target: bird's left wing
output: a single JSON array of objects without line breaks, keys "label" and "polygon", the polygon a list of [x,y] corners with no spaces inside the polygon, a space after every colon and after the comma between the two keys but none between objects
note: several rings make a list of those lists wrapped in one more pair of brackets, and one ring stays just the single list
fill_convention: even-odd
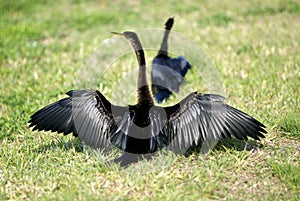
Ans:
[{"label": "bird's left wing", "polygon": [[124,114],[128,111],[128,107],[121,107],[112,105],[99,91],[89,90],[74,90],[67,93],[68,97],[51,104],[41,109],[31,116],[29,123],[33,130],[42,130],[62,133],[66,135],[72,132],[75,137],[79,137],[85,144],[95,148],[107,148],[111,144],[110,139],[113,132],[116,128],[116,121],[120,120]]},{"label": "bird's left wing", "polygon": [[191,146],[198,145],[204,142],[234,137],[241,140],[247,140],[248,136],[259,141],[259,137],[265,137],[262,133],[266,133],[264,125],[252,117],[239,110],[228,105],[223,102],[225,98],[219,95],[209,94],[204,94],[192,93],[176,105],[164,108],[167,115],[167,119],[162,131],[167,137],[170,150],[181,153],[187,151]]}]

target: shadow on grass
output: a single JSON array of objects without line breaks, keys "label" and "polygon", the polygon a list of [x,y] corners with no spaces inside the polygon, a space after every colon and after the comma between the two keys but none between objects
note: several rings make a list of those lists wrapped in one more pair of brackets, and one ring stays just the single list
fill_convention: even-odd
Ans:
[{"label": "shadow on grass", "polygon": [[[259,141],[257,141],[250,139],[247,141],[240,140],[233,138],[229,139],[223,140],[219,140],[217,144],[211,149],[218,151],[234,150],[239,151],[249,151],[261,148],[263,147],[263,144]],[[184,155],[187,156],[188,156],[193,153],[202,153],[201,148],[201,146],[196,146],[198,147],[193,147]]]},{"label": "shadow on grass", "polygon": [[224,147],[228,149],[233,149],[239,151],[250,151],[264,147],[263,146],[263,144],[259,141],[257,141],[250,139],[248,141],[244,141],[236,139],[232,138],[234,139],[224,140],[219,141],[219,142],[215,148],[215,149],[220,150],[224,150]]},{"label": "shadow on grass", "polygon": [[[78,138],[73,138],[66,141],[61,140],[57,141],[53,140],[51,143],[40,145],[35,151],[39,153],[45,153],[45,152],[58,150],[58,149],[67,151],[70,150],[74,150],[77,152],[91,151],[90,152],[95,154],[95,156],[104,161],[103,165],[108,165],[113,163],[118,164],[122,167],[127,167],[140,161],[145,160],[150,160],[156,155],[155,153],[149,154],[135,154],[125,153],[113,154],[116,150],[112,151],[112,149],[107,149],[111,151],[106,152],[100,151],[96,149],[85,149],[83,145]],[[220,140],[213,149],[217,151],[225,151],[229,149],[237,151],[249,151],[264,147],[261,143],[254,140],[243,141],[233,138],[228,140]],[[196,147],[192,147],[183,155],[187,157],[193,153],[202,154],[201,149],[201,145]],[[110,160],[103,160],[106,159],[110,158]]]},{"label": "shadow on grass", "polygon": [[79,139],[75,138],[71,139],[67,140],[69,141],[64,141],[62,140],[58,142],[56,141],[52,141],[51,143],[47,144],[40,145],[35,151],[39,153],[42,153],[47,152],[50,150],[55,150],[59,149],[66,150],[73,150],[73,149],[77,152],[83,152],[83,145],[80,141]]}]

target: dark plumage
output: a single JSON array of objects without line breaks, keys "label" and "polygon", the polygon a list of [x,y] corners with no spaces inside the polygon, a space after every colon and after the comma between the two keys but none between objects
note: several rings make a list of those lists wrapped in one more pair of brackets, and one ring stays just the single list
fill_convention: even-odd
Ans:
[{"label": "dark plumage", "polygon": [[104,149],[111,145],[114,145],[124,151],[123,158],[116,160],[121,162],[122,165],[127,164],[132,161],[132,154],[147,154],[152,153],[164,147],[178,153],[183,153],[193,145],[198,145],[210,139],[216,140],[221,139],[235,137],[241,140],[247,140],[248,136],[259,141],[259,137],[264,137],[264,125],[252,117],[224,103],[224,99],[221,95],[207,94],[202,94],[195,92],[190,94],[180,102],[172,106],[166,107],[155,106],[148,84],[146,76],[146,66],[143,49],[137,35],[133,32],[125,32],[119,35],[124,36],[131,44],[136,55],[139,65],[139,70],[137,86],[137,104],[124,107],[111,104],[98,90],[75,90],[67,92],[68,97],[51,104],[41,109],[32,115],[29,123],[33,130],[42,130],[63,133],[65,135],[72,133],[87,145],[96,148]]},{"label": "dark plumage", "polygon": [[156,57],[154,59],[152,65],[151,77],[152,81],[152,91],[155,98],[158,103],[160,103],[165,100],[167,100],[172,93],[172,91],[178,93],[180,84],[183,82],[183,79],[187,72],[191,67],[189,63],[183,56],[179,56],[175,58],[170,58],[168,55],[168,39],[170,31],[174,22],[174,18],[169,18],[165,25],[165,31],[161,46]]}]

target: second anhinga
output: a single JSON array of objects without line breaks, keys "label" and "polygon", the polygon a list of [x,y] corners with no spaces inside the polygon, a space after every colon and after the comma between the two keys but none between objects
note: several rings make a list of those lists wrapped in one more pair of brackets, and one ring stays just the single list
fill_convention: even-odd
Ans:
[{"label": "second anhinga", "polygon": [[168,99],[170,95],[174,92],[179,93],[179,88],[184,79],[187,72],[191,67],[190,63],[182,56],[179,56],[175,58],[171,58],[168,53],[168,40],[170,32],[174,22],[174,18],[169,18],[165,24],[165,30],[162,42],[159,50],[157,54],[152,63],[151,75],[152,87],[152,91],[155,98],[158,103],[160,103]]}]

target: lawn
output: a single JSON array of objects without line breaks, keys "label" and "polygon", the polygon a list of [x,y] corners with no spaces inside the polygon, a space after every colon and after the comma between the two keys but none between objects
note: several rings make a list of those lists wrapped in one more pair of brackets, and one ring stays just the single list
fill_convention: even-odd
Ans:
[{"label": "lawn", "polygon": [[[160,1],[94,1],[68,0],[64,1],[28,0],[1,0],[0,5],[0,134],[0,200],[253,200],[300,200],[300,25],[300,4],[297,0],[285,1],[255,1],[207,1],[174,1],[167,3]],[[100,45],[106,39],[112,37],[111,31],[137,30],[141,32],[147,28],[162,28],[165,21],[171,16],[175,16],[174,32],[183,35],[203,50],[202,54],[208,56],[215,65],[214,69],[219,77],[215,83],[221,83],[222,89],[209,87],[205,76],[200,76],[195,69],[188,74],[186,82],[181,90],[182,95],[188,94],[191,89],[206,93],[222,92],[227,98],[227,102],[253,116],[266,125],[268,133],[265,139],[258,143],[250,141],[248,145],[236,140],[220,142],[209,154],[204,155],[196,151],[187,156],[164,153],[151,161],[143,161],[126,168],[104,163],[117,153],[107,155],[82,147],[78,139],[56,133],[32,131],[28,126],[28,120],[35,111],[65,96],[65,92],[80,87],[97,88],[108,98],[119,104],[134,103],[134,91],[128,95],[126,88],[136,87],[134,75],[130,85],[122,84],[123,79],[131,73],[137,64],[132,54],[123,56],[111,64],[111,68],[104,70],[100,67],[108,62],[105,58],[97,61],[101,73],[89,72],[91,56],[99,51],[103,57],[107,52],[113,55],[113,50]],[[148,64],[153,58],[155,52],[149,50],[146,55]],[[165,105],[170,105],[178,101],[178,97],[173,97]],[[113,93],[121,84],[123,93]],[[159,42],[163,35],[153,33]],[[191,49],[187,53],[186,57],[195,52]],[[87,78],[84,72],[94,76]],[[120,46],[120,50],[131,47]]]}]

